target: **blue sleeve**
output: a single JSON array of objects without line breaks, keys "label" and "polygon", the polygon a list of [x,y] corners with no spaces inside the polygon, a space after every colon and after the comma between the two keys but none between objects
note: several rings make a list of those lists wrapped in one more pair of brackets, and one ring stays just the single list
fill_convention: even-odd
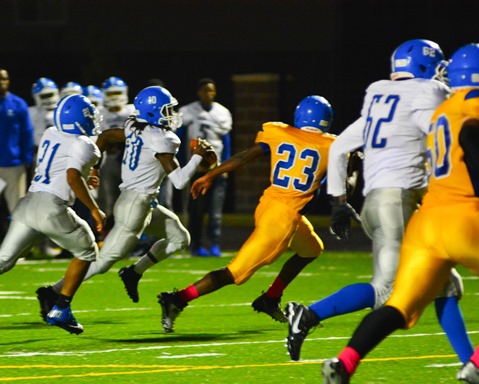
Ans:
[{"label": "blue sleeve", "polygon": [[257,143],[259,144],[265,154],[266,155],[270,154],[271,150],[270,151],[270,146],[268,144],[261,142]]},{"label": "blue sleeve", "polygon": [[34,150],[33,127],[29,114],[27,104],[23,101],[19,106],[19,111],[21,115],[20,134],[20,141],[22,162],[27,165],[31,165],[33,161]]},{"label": "blue sleeve", "polygon": [[231,156],[231,137],[229,133],[222,137],[223,146],[223,150],[221,158],[221,162],[223,162],[230,158]]}]

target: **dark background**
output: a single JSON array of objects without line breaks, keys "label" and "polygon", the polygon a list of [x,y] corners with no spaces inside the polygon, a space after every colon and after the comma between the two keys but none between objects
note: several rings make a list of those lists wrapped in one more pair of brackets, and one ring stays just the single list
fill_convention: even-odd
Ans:
[{"label": "dark background", "polygon": [[327,98],[333,106],[335,116],[332,131],[337,134],[357,117],[365,89],[370,82],[389,76],[389,58],[395,47],[404,41],[415,38],[425,38],[438,42],[448,57],[460,46],[472,42],[479,42],[479,0],[418,0],[414,1],[358,0],[119,0],[112,1],[90,0],[1,0],[0,5],[0,66],[8,70],[11,78],[11,91],[25,98],[29,104],[33,103],[30,93],[32,83],[41,76],[50,77],[60,86],[69,81],[98,85],[109,76],[119,76],[129,84],[130,102],[151,77],[161,78],[182,105],[194,101],[196,81],[202,77],[213,77],[217,82],[218,100],[234,113],[234,92],[232,76],[236,74],[273,73],[280,75],[280,119],[291,123],[295,104],[309,94],[319,94]]}]

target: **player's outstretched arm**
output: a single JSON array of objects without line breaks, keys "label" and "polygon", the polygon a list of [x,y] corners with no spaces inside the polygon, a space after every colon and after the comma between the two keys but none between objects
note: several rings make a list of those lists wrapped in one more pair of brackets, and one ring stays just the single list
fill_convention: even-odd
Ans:
[{"label": "player's outstretched arm", "polygon": [[265,153],[259,144],[255,144],[247,150],[238,153],[234,155],[217,167],[208,172],[206,175],[196,180],[191,187],[191,192],[194,199],[198,197],[200,193],[204,195],[210,187],[214,179],[218,176],[224,173],[228,173],[256,159]]}]

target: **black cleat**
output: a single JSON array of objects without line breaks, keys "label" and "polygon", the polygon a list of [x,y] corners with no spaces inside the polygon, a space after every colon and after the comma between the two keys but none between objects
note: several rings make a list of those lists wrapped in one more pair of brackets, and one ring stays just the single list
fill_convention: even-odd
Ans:
[{"label": "black cleat", "polygon": [[289,302],[286,307],[286,313],[288,324],[289,322],[287,341],[287,347],[291,360],[298,361],[300,358],[300,354],[302,345],[311,328],[317,326],[319,323],[319,318],[314,312],[307,307],[295,302]]},{"label": "black cleat", "polygon": [[282,323],[286,323],[288,321],[283,311],[280,306],[281,298],[277,299],[268,298],[264,292],[262,295],[261,295],[253,301],[252,306],[255,311],[259,313],[264,312],[276,321],[278,321]]},{"label": "black cleat", "polygon": [[174,324],[175,320],[179,315],[182,311],[188,304],[181,299],[176,291],[172,292],[163,292],[158,295],[158,302],[162,308],[162,318],[161,322],[165,332],[170,333],[174,332]]},{"label": "black cleat", "polygon": [[140,302],[139,301],[138,284],[142,276],[142,275],[137,273],[134,269],[134,265],[129,266],[121,268],[118,273],[119,277],[120,277],[124,284],[125,289],[128,295],[134,303]]},{"label": "black cleat", "polygon": [[343,364],[340,360],[336,358],[332,358],[332,359],[324,361],[322,369],[323,384],[350,384],[350,375],[347,373]]},{"label": "black cleat", "polygon": [[46,317],[51,310],[54,306],[59,296],[54,290],[52,286],[45,286],[39,288],[36,290],[37,298],[40,304],[40,313],[43,320],[46,321]]}]

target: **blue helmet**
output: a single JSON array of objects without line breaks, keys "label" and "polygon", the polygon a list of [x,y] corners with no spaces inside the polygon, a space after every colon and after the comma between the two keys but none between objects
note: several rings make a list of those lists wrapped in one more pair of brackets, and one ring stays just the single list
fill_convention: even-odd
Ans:
[{"label": "blue helmet", "polygon": [[178,105],[177,101],[166,88],[158,86],[153,86],[142,89],[134,99],[134,105],[136,109],[136,117],[138,121],[147,123],[156,126],[166,126],[172,129],[176,129],[180,127],[182,123],[182,114],[178,113],[174,111],[174,106]]},{"label": "blue helmet", "polygon": [[57,84],[49,78],[43,77],[37,80],[32,86],[32,95],[34,99],[36,106],[40,106],[49,109],[53,109],[56,105],[60,98]]},{"label": "blue helmet", "polygon": [[101,115],[89,99],[83,95],[71,94],[61,99],[54,111],[54,122],[57,129],[65,133],[92,136],[100,133],[100,124],[102,117]]},{"label": "blue helmet", "polygon": [[414,39],[402,43],[394,52],[391,57],[391,79],[394,80],[402,78],[419,78],[432,79],[436,74],[436,68],[440,62],[444,60],[444,55],[438,44],[432,41],[421,39]]},{"label": "blue helmet", "polygon": [[294,118],[294,126],[301,129],[305,127],[312,127],[320,130],[324,132],[328,132],[331,126],[333,115],[333,111],[329,102],[323,97],[316,95],[305,97],[296,107]]},{"label": "blue helmet", "polygon": [[468,87],[479,87],[479,44],[473,44],[466,45],[458,49],[451,57],[447,70],[451,88]]},{"label": "blue helmet", "polygon": [[112,107],[117,107],[126,105],[128,102],[128,87],[126,83],[120,78],[116,77],[109,77],[103,82],[101,87],[104,97],[104,104],[107,108]]},{"label": "blue helmet", "polygon": [[102,106],[103,104],[104,97],[102,91],[97,87],[93,85],[90,85],[83,88],[83,95],[89,98],[95,106]]},{"label": "blue helmet", "polygon": [[68,82],[62,86],[60,90],[60,98],[62,98],[70,94],[82,94],[83,92],[82,86],[78,83],[74,82]]}]

